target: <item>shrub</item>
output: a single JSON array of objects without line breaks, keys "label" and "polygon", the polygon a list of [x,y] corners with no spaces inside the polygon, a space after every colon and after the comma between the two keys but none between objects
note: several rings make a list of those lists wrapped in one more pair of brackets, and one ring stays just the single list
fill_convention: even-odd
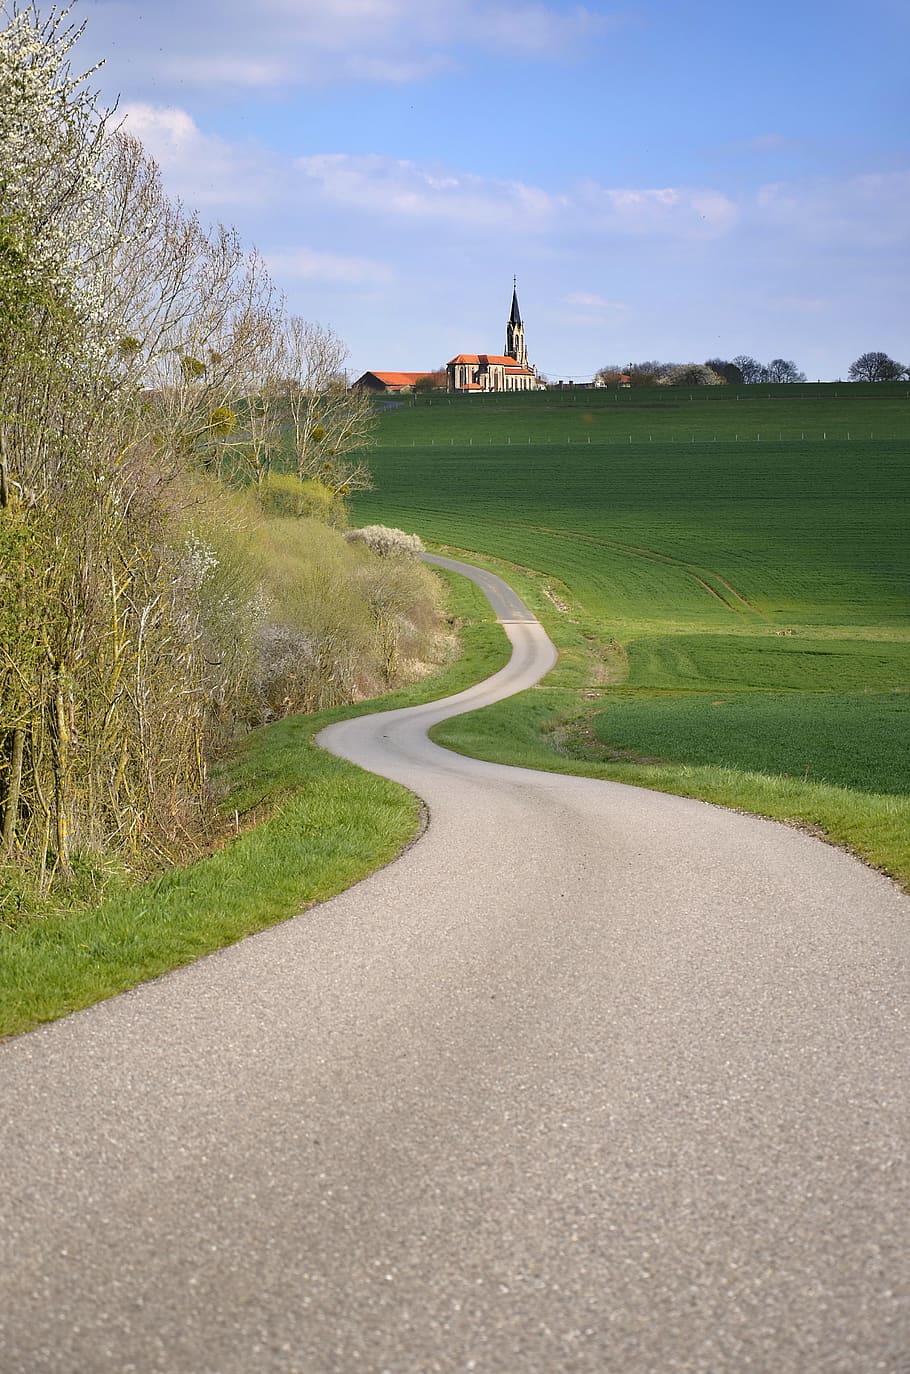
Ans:
[{"label": "shrub", "polygon": [[343,525],[345,518],[343,499],[328,486],[316,479],[300,479],[297,475],[273,473],[258,491],[258,499],[265,513],[280,517],[311,518],[333,526]]},{"label": "shrub", "polygon": [[381,557],[401,557],[416,558],[425,548],[417,534],[409,534],[399,529],[380,525],[371,525],[347,531],[344,537],[350,542],[362,542],[373,552]]}]

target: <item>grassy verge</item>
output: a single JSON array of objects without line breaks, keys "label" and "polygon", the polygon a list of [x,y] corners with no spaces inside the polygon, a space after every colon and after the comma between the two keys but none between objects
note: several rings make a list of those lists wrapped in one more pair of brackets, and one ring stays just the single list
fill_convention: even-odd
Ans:
[{"label": "grassy verge", "polygon": [[521,696],[435,726],[430,735],[440,744],[470,756],[537,769],[607,779],[700,799],[793,824],[850,851],[869,864],[893,877],[905,890],[910,891],[910,798],[905,794],[875,793],[737,767],[615,757],[617,752],[597,739],[594,726],[603,703],[587,704],[574,688],[540,686]]},{"label": "grassy verge", "polygon": [[[119,889],[93,908],[50,912],[0,932],[0,1036],[24,1031],[116,994],[285,919],[337,893],[395,857],[415,834],[419,824],[418,800],[402,787],[366,773],[314,747],[312,738],[325,724],[356,714],[414,704],[457,692],[497,670],[508,658],[509,646],[480,591],[464,578],[448,576],[451,614],[459,619],[462,650],[459,658],[435,676],[378,700],[314,716],[292,718],[250,733],[218,770],[224,814],[239,817],[242,832],[223,849],[187,867],[175,869],[137,887]],[[262,818],[249,829],[242,828],[251,817]]]}]

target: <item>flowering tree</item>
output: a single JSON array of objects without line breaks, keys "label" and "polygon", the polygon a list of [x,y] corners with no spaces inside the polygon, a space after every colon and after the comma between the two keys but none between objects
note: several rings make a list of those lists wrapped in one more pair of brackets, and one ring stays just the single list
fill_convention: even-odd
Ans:
[{"label": "flowering tree", "polygon": [[658,384],[669,386],[712,386],[725,384],[726,380],[709,366],[695,363],[685,363],[674,366],[658,379]]}]

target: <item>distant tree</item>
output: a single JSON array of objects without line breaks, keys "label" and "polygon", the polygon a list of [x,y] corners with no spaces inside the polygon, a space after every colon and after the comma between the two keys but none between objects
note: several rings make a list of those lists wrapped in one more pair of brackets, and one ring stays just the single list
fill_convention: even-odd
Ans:
[{"label": "distant tree", "polygon": [[645,360],[628,366],[625,370],[629,376],[632,386],[647,386],[654,385],[672,369],[673,364],[656,360]]},{"label": "distant tree", "polygon": [[787,360],[780,358],[775,358],[767,365],[768,381],[778,383],[794,383],[806,381],[806,375],[798,369],[796,364],[791,360]]},{"label": "distant tree", "polygon": [[446,390],[448,381],[446,368],[438,368],[433,371],[422,376],[414,383],[413,390],[418,393],[442,390]]},{"label": "distant tree", "polygon": [[732,359],[732,365],[736,367],[740,373],[744,384],[757,384],[768,380],[768,369],[756,359],[748,355],[738,355]]},{"label": "distant tree", "polygon": [[850,366],[848,373],[849,380],[870,382],[885,381],[897,381],[907,376],[910,370],[881,351],[870,351],[859,356]]},{"label": "distant tree", "polygon": [[733,385],[741,385],[744,381],[744,377],[740,368],[733,362],[717,358],[707,359],[705,365],[726,382]]},{"label": "distant tree", "polygon": [[632,387],[655,385],[673,364],[661,362],[657,360],[647,360],[636,363],[630,363],[624,366],[614,363],[601,367],[595,375],[595,380],[605,385],[618,385],[623,377],[627,377]]},{"label": "distant tree", "polygon": [[670,386],[705,386],[725,384],[725,379],[709,366],[696,363],[676,364],[658,380],[658,384]]}]

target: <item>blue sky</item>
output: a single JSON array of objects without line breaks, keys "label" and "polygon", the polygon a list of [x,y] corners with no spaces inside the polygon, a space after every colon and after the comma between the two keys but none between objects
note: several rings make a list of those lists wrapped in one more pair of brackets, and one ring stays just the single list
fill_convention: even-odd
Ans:
[{"label": "blue sky", "polygon": [[234,224],[265,256],[294,313],[332,326],[350,346],[349,369],[431,369],[459,351],[501,351],[515,273],[531,361],[552,378],[589,377],[600,365],[652,358],[683,361],[738,354],[792,358],[813,378],[837,378],[860,352],[879,348],[909,363],[907,265],[910,234],[910,161],[906,56],[910,48],[910,8],[904,0],[712,6],[687,0],[641,0],[615,5],[517,0],[81,0],[83,63],[107,58],[97,82],[161,165],[167,187],[206,218]]}]

